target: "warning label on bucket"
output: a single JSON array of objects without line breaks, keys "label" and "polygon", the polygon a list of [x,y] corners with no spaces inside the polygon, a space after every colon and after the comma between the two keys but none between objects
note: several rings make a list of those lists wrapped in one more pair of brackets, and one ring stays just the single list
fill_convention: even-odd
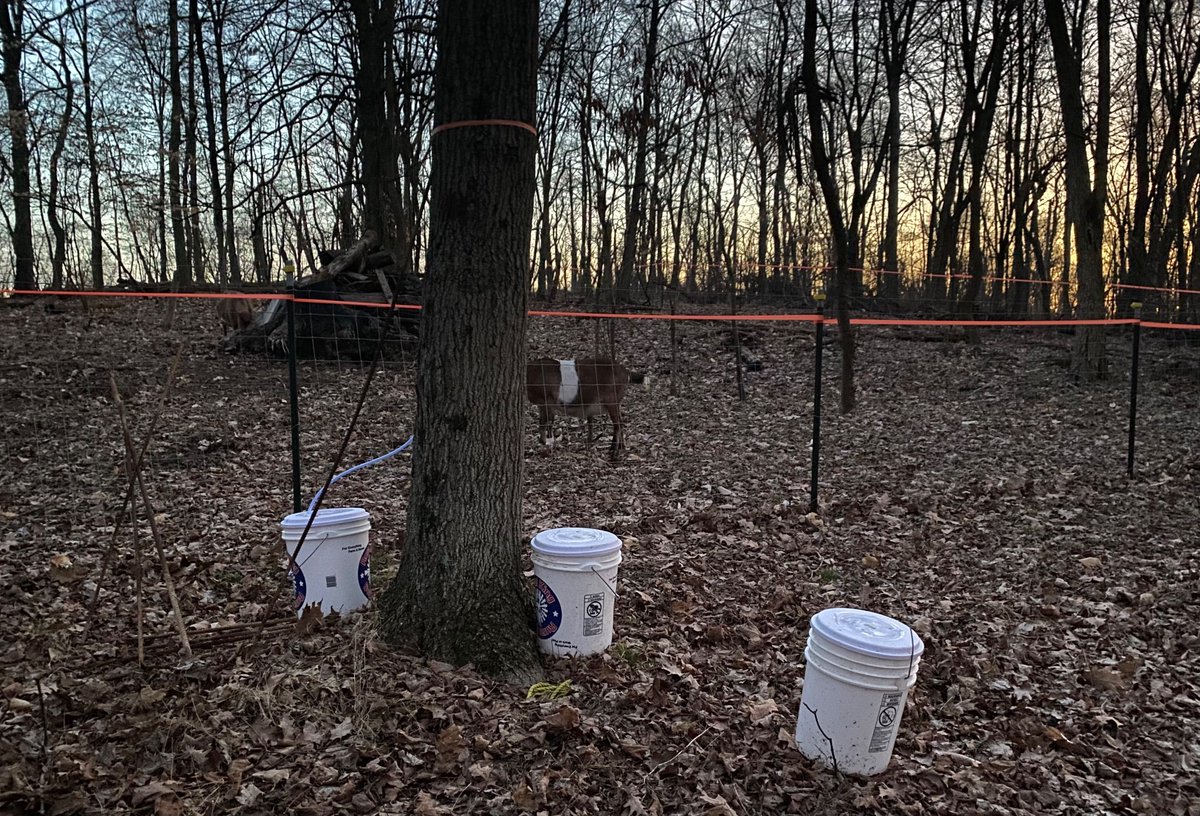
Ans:
[{"label": "warning label on bucket", "polygon": [[869,754],[888,750],[890,741],[900,715],[899,707],[903,695],[901,691],[882,694],[881,702],[868,750]]},{"label": "warning label on bucket", "polygon": [[584,596],[584,603],[585,619],[583,623],[583,636],[590,636],[603,634],[604,594],[589,594]]}]

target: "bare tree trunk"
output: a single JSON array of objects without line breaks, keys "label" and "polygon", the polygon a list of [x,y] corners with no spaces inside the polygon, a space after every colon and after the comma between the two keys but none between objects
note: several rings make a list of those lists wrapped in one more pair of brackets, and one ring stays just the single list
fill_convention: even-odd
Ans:
[{"label": "bare tree trunk", "polygon": [[[216,105],[213,94],[213,85],[208,64],[207,49],[204,44],[198,4],[193,2],[190,11],[193,16],[192,24],[200,71],[206,128],[211,215],[217,252],[216,282],[223,287],[230,282],[227,258],[228,247],[225,240],[224,219],[224,210],[217,144]],[[220,51],[223,47],[214,27],[215,50]]]},{"label": "bare tree trunk", "polygon": [[231,135],[229,118],[230,97],[224,49],[224,21],[222,17],[213,13],[214,39],[217,44],[215,55],[217,74],[217,85],[224,177],[223,193],[225,214],[223,235],[219,234],[217,240],[223,243],[228,266],[230,282],[237,287],[243,281],[239,254],[237,249],[234,202],[234,188],[235,174],[234,145]]},{"label": "bare tree trunk", "polygon": [[[1097,0],[1097,109],[1095,113],[1095,137],[1092,163],[1087,158],[1088,132],[1085,126],[1082,71],[1086,51],[1080,31],[1078,41],[1073,39],[1068,27],[1062,0],[1044,0],[1054,54],[1066,141],[1066,176],[1069,223],[1074,227],[1077,258],[1078,316],[1084,319],[1104,318],[1103,242],[1107,187],[1109,120],[1111,101],[1110,33],[1111,23],[1110,0]],[[1104,326],[1080,326],[1076,331],[1070,369],[1076,377],[1085,380],[1105,379],[1107,372]]]},{"label": "bare tree trunk", "polygon": [[93,288],[99,290],[104,288],[104,267],[102,247],[102,235],[103,223],[99,174],[99,162],[95,129],[94,92],[92,82],[92,55],[90,47],[90,7],[86,4],[78,11],[82,16],[79,29],[80,37],[79,47],[83,76],[84,127],[87,150],[89,207],[90,267]]},{"label": "bare tree trunk", "polygon": [[[530,234],[534,206],[536,137],[518,127],[491,125],[448,129],[434,135],[431,184],[431,235],[417,384],[416,442],[407,533],[399,573],[381,599],[381,629],[390,641],[456,664],[473,663],[482,671],[527,681],[538,673],[529,589],[522,572],[523,393]],[[478,118],[531,123],[536,119],[537,0],[441,0],[437,21],[438,63],[435,78],[435,116],[440,126]]]},{"label": "bare tree trunk", "polygon": [[660,23],[662,14],[661,0],[650,0],[646,47],[641,83],[641,93],[634,162],[634,176],[630,193],[630,202],[626,217],[621,263],[616,279],[615,296],[627,302],[630,298],[633,282],[633,271],[636,258],[639,232],[645,220],[644,207],[648,157],[648,145],[654,89],[654,75],[657,59]]},{"label": "bare tree trunk", "polygon": [[887,136],[888,140],[885,225],[882,272],[881,295],[886,303],[898,305],[900,292],[899,259],[900,166],[901,156],[901,103],[900,88],[906,61],[916,3],[912,0],[900,0],[899,10],[896,0],[880,0],[880,24],[888,100]]},{"label": "bare tree trunk", "polygon": [[64,102],[63,111],[55,137],[54,147],[50,158],[49,181],[50,186],[46,209],[54,240],[51,262],[52,278],[50,286],[51,290],[61,290],[64,286],[64,271],[66,259],[66,231],[59,216],[60,205],[59,196],[61,159],[64,153],[74,105],[74,85],[67,49],[63,47],[60,51],[60,60],[64,89]]},{"label": "bare tree trunk", "polygon": [[551,212],[553,201],[553,182],[560,125],[563,119],[562,94],[567,68],[566,45],[569,31],[571,0],[564,0],[556,30],[561,32],[561,41],[557,50],[558,59],[555,69],[552,93],[548,109],[540,121],[539,142],[546,145],[539,167],[541,186],[538,238],[539,249],[537,279],[537,293],[540,298],[546,298],[551,288],[552,265]]},{"label": "bare tree trunk", "polygon": [[[833,173],[832,163],[825,144],[823,124],[822,93],[816,66],[816,37],[818,16],[816,0],[805,0],[805,14],[802,76],[807,112],[813,169],[818,178],[824,198],[830,226],[835,264],[835,281],[836,313],[841,349],[841,410],[843,414],[850,413],[855,408],[854,373],[855,343],[849,318],[850,272],[848,265],[848,236],[841,208],[840,195]],[[795,138],[799,140],[798,120],[794,126]],[[795,116],[795,103],[791,108]]]},{"label": "bare tree trunk", "polygon": [[365,194],[364,228],[374,230],[381,238],[383,248],[391,252],[405,270],[411,255],[412,236],[407,233],[393,119],[388,113],[395,83],[389,54],[396,24],[396,0],[349,0],[359,53],[355,73],[356,107],[358,117],[358,133],[361,145],[361,176]]},{"label": "bare tree trunk", "polygon": [[187,196],[188,216],[188,233],[194,280],[199,283],[205,282],[205,258],[200,221],[200,206],[198,172],[199,135],[198,128],[199,116],[197,94],[196,67],[197,55],[200,45],[200,31],[192,25],[192,20],[199,21],[198,0],[189,0],[189,16],[188,20],[189,42],[187,65],[188,89],[188,102],[185,138],[188,186]]},{"label": "bare tree trunk", "polygon": [[169,53],[170,69],[170,118],[167,162],[169,183],[170,214],[174,244],[175,267],[173,280],[177,287],[190,284],[193,280],[190,258],[187,247],[186,230],[183,208],[182,172],[181,167],[183,140],[182,129],[183,115],[183,95],[181,79],[181,62],[179,36],[178,0],[168,0]]},{"label": "bare tree trunk", "polygon": [[14,285],[16,289],[32,290],[38,287],[34,271],[30,174],[29,120],[21,77],[21,67],[27,35],[24,26],[25,0],[14,0],[0,5],[0,32],[3,36],[3,79],[8,107],[7,125],[9,130],[14,215],[12,233],[12,247],[15,258],[15,272]]}]

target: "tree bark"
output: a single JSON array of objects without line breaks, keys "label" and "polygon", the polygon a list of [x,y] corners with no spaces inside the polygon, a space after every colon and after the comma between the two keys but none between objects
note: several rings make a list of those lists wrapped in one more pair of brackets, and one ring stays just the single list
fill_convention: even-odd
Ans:
[{"label": "tree bark", "polygon": [[[535,179],[536,136],[513,125],[478,125],[435,131],[432,154],[430,243],[417,381],[416,439],[405,549],[398,574],[381,599],[381,628],[389,641],[455,664],[471,663],[484,672],[527,681],[538,672],[530,589],[521,572],[525,330]],[[536,116],[537,0],[444,0],[439,4],[437,30],[439,58],[435,74],[435,121],[442,126],[469,120],[506,120],[531,124]]]},{"label": "tree bark", "polygon": [[74,102],[74,86],[67,49],[60,50],[60,61],[64,90],[64,100],[63,111],[55,137],[55,141],[50,160],[49,196],[47,202],[47,218],[53,234],[53,247],[51,263],[52,273],[51,290],[60,290],[64,288],[64,275],[66,256],[67,233],[59,216],[60,206],[60,169],[72,117]]},{"label": "tree bark", "polygon": [[650,0],[647,40],[642,73],[634,163],[634,176],[630,193],[630,203],[627,211],[621,261],[616,280],[614,296],[623,301],[631,300],[634,266],[636,259],[639,232],[645,219],[645,196],[648,156],[648,140],[651,123],[651,114],[654,91],[654,75],[657,59],[660,23],[662,14],[661,0]]},{"label": "tree bark", "polygon": [[[1107,187],[1109,120],[1111,97],[1110,36],[1111,20],[1110,0],[1097,0],[1097,94],[1093,153],[1094,169],[1087,156],[1088,133],[1085,127],[1082,73],[1084,54],[1082,39],[1074,42],[1068,27],[1062,0],[1044,0],[1050,31],[1062,108],[1066,148],[1067,217],[1073,230],[1077,261],[1078,318],[1096,319],[1105,317],[1103,261],[1103,244]],[[1086,382],[1107,377],[1104,326],[1079,326],[1075,334],[1070,368],[1073,375]]]},{"label": "tree bark", "polygon": [[849,317],[850,273],[848,260],[849,242],[837,185],[833,175],[832,162],[824,141],[822,91],[818,79],[815,48],[818,17],[816,0],[806,0],[803,50],[802,73],[809,128],[813,169],[818,178],[825,203],[831,231],[835,265],[835,282],[836,314],[841,350],[841,392],[840,407],[843,414],[850,413],[855,408],[854,371],[855,343]]},{"label": "tree bark", "polygon": [[398,164],[399,158],[394,123],[388,107],[394,85],[393,66],[389,56],[396,27],[396,0],[349,0],[359,53],[354,77],[356,90],[357,132],[361,146],[361,177],[365,195],[363,227],[376,231],[385,249],[391,252],[404,272],[408,270],[412,238],[407,232]]},{"label": "tree bark", "polygon": [[28,290],[37,289],[34,267],[32,226],[30,171],[29,120],[21,77],[21,68],[27,33],[24,28],[25,0],[6,0],[0,7],[0,32],[3,36],[3,79],[8,107],[7,123],[9,130],[14,212],[12,234],[12,247],[15,258],[14,288]]},{"label": "tree bark", "polygon": [[[193,3],[190,8],[200,71],[206,130],[206,146],[208,154],[209,193],[211,202],[214,242],[217,252],[216,281],[221,287],[230,283],[227,261],[227,247],[224,228],[224,214],[217,142],[216,114],[213,87],[198,4]],[[214,25],[214,51],[220,52],[222,46]]]},{"label": "tree bark", "polygon": [[170,117],[167,158],[171,224],[174,245],[175,265],[173,279],[177,287],[192,283],[190,258],[187,251],[186,228],[183,210],[181,159],[183,142],[182,128],[183,112],[183,94],[180,76],[181,70],[178,0],[168,0],[169,53],[170,67]]},{"label": "tree bark", "polygon": [[84,126],[88,168],[90,260],[92,285],[95,290],[103,289],[105,283],[102,244],[103,223],[99,175],[99,160],[95,127],[94,92],[92,80],[92,54],[90,46],[90,7],[85,4],[80,11],[82,15],[79,46],[83,75]]}]

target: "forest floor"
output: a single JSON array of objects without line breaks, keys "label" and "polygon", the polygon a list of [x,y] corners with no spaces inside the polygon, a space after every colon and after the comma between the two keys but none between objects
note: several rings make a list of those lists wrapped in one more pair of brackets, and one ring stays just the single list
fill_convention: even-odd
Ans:
[{"label": "forest floor", "polygon": [[[280,360],[219,353],[220,328],[210,304],[181,303],[170,330],[158,302],[126,301],[87,311],[0,304],[0,814],[540,813],[553,814],[1200,814],[1200,348],[1149,330],[1143,340],[1136,479],[1125,478],[1130,336],[1110,334],[1111,380],[1085,388],[1068,380],[1069,334],[1047,329],[988,329],[974,345],[953,328],[866,328],[859,333],[857,411],[839,416],[836,332],[826,350],[820,513],[807,514],[814,328],[804,323],[742,324],[761,371],[747,373],[739,402],[726,324],[680,323],[674,364],[666,322],[632,321],[616,330],[621,357],[656,379],[652,391],[632,387],[626,399],[629,455],[616,466],[584,444],[577,420],[552,454],[538,447],[533,410],[526,425],[525,534],[562,525],[608,528],[624,540],[613,646],[599,657],[545,661],[546,681],[571,684],[562,699],[527,699],[527,689],[393,651],[377,639],[371,610],[298,633],[279,541],[279,520],[291,510],[287,368]],[[866,607],[912,624],[927,645],[887,772],[868,779],[844,777],[802,756],[793,744],[810,615],[830,606]],[[128,530],[113,537],[123,498],[121,428],[108,377],[115,374],[137,443],[147,434],[177,342],[184,349],[176,385],[149,446],[145,478],[194,653],[183,658],[148,525],[141,525],[145,666],[138,666],[135,548]],[[323,479],[360,388],[365,366],[322,361],[301,365],[305,502]],[[374,587],[385,586],[400,557],[410,462],[403,456],[338,483],[329,504],[370,510]],[[346,463],[358,462],[399,445],[412,430],[412,366],[389,362],[376,379]],[[595,347],[592,323],[531,318],[531,353],[582,357]],[[89,611],[109,548],[114,556],[95,611]]]}]

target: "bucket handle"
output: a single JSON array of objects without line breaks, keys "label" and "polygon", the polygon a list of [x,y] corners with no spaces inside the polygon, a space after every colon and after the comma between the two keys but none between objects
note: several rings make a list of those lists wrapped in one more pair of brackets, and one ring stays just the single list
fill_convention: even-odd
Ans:
[{"label": "bucket handle", "polygon": [[321,547],[330,537],[329,533],[327,533],[318,541],[317,541],[311,552],[307,553],[303,561],[297,563],[297,568],[302,568],[307,561],[316,554],[316,553]]},{"label": "bucket handle", "polygon": [[613,595],[614,599],[619,599],[619,595],[615,588],[610,584],[598,570],[601,565],[597,563],[590,563],[582,565],[595,574],[605,585]]}]

